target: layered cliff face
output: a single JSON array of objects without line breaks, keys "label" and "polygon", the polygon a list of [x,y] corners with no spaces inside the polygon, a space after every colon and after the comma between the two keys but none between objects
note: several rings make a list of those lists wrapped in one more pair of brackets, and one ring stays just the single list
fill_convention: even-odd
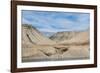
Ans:
[{"label": "layered cliff face", "polygon": [[23,25],[22,26],[22,54],[23,60],[26,60],[28,58],[29,61],[30,59],[29,60],[30,57],[34,59],[37,58],[35,59],[39,58],[37,59],[42,58],[46,58],[47,55],[51,55],[56,53],[56,49],[54,47],[48,46],[40,46],[43,45],[48,45],[49,44],[50,45],[55,44],[57,43],[53,41],[48,38],[43,36],[42,33],[40,33],[37,29],[30,25],[25,24]]},{"label": "layered cliff face", "polygon": [[40,32],[35,28],[33,26],[29,25],[23,25],[22,28],[22,38],[23,42],[26,42],[24,43],[29,42],[33,44],[37,44],[39,45],[46,44],[55,44],[57,43],[53,41],[46,37]]},{"label": "layered cliff face", "polygon": [[30,62],[37,61],[41,61],[45,60],[43,61],[50,60],[48,61],[53,60],[61,60],[66,59],[64,60],[77,59],[85,59],[89,58],[89,33],[88,31],[80,32],[82,31],[78,32],[60,32],[56,33],[50,37],[47,37],[45,36],[39,31],[34,27],[30,25],[24,24],[22,24],[22,62]]}]

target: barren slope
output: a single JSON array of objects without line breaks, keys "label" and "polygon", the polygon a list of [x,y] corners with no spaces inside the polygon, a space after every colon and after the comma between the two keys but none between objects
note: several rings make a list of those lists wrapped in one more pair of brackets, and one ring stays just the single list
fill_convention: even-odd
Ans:
[{"label": "barren slope", "polygon": [[[89,42],[90,44],[89,40],[89,36],[90,38],[89,34],[89,30],[85,31],[75,32],[62,32],[56,33],[53,37],[52,35],[51,39],[59,43],[56,44],[61,45],[68,46],[67,49],[68,47],[68,51],[64,52],[62,55],[62,57],[64,57],[68,59],[69,59],[73,58],[71,59],[78,58],[89,58],[89,51],[90,47]],[[61,40],[62,39],[64,40]]]},{"label": "barren slope", "polygon": [[49,38],[57,42],[60,42],[57,44],[86,44],[84,43],[88,44],[89,42],[89,31],[85,31],[75,32],[71,32],[67,31],[69,32],[59,32]]},{"label": "barren slope", "polygon": [[36,29],[30,25],[22,25],[22,56],[25,60],[26,57],[32,57],[36,58],[34,57],[38,58],[39,57],[40,58],[41,56],[41,58],[45,56],[46,58],[46,55],[51,55],[56,53],[56,49],[50,46],[48,47],[33,47],[37,45],[37,46],[39,45],[43,45],[46,44],[44,45],[48,44],[50,45],[55,44],[55,42],[45,37]]},{"label": "barren slope", "polygon": [[[22,26],[22,61],[25,62],[39,61],[44,60],[44,61],[47,60],[60,60],[67,59],[65,60],[76,59],[85,59],[89,58],[89,43],[86,43],[87,42],[89,42],[89,35],[87,31],[85,32],[59,32],[60,33],[59,36],[57,32],[55,35],[57,36],[52,36],[52,38],[50,39],[47,37],[46,37],[40,32],[35,28],[34,27],[30,25],[25,24],[23,25]],[[82,43],[86,42],[85,43],[87,44],[82,44]]]}]

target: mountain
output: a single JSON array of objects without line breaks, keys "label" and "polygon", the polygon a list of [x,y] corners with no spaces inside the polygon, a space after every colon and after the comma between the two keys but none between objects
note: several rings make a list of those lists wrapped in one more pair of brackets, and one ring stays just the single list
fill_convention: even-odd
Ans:
[{"label": "mountain", "polygon": [[51,39],[57,42],[60,41],[66,40],[70,39],[79,33],[81,32],[68,31],[64,32],[66,31],[63,32],[58,32],[50,37],[50,39]]},{"label": "mountain", "polygon": [[34,27],[30,25],[24,24],[22,26],[22,37],[23,43],[26,42],[24,43],[28,42],[28,43],[41,45],[46,44],[50,44],[48,45],[52,44],[56,44],[57,43],[53,41],[46,37]]},{"label": "mountain", "polygon": [[21,36],[22,44],[22,62],[29,62],[40,61],[44,61],[49,60],[47,61],[61,60],[82,59],[88,59],[89,57],[89,35],[88,31],[83,31],[85,32],[80,31],[78,32],[72,31],[74,32],[70,31],[72,32],[59,32],[54,34],[50,37],[45,36],[42,32],[38,31],[36,28],[31,25],[26,24],[22,24],[22,31],[21,29],[22,37]]},{"label": "mountain", "polygon": [[58,44],[74,44],[72,43],[78,44],[85,43],[89,43],[89,31],[88,30],[86,31],[71,31],[63,32],[59,32],[50,37],[50,39],[54,40],[55,41],[60,43]]},{"label": "mountain", "polygon": [[[76,31],[78,32],[74,31],[60,32],[57,33],[50,37],[50,39],[51,39],[57,42],[58,45],[61,45],[66,46],[67,49],[67,51],[65,51],[62,55],[61,54],[62,58],[71,59],[83,59],[81,58],[85,59],[83,58],[87,59],[86,58],[88,59],[90,55],[89,54],[90,50],[89,52],[90,48],[90,39],[89,30],[85,30],[87,31]],[[66,49],[57,47],[57,49],[61,49],[66,50]]]},{"label": "mountain", "polygon": [[23,59],[21,60],[25,61],[28,60],[29,62],[30,58],[33,59],[31,58],[36,59],[38,59],[43,58],[43,59],[47,57],[49,55],[55,54],[56,53],[56,49],[54,47],[48,46],[40,46],[43,45],[49,45],[56,44],[56,42],[51,40],[50,39],[46,37],[34,27],[30,25],[26,24],[22,24],[22,57]]},{"label": "mountain", "polygon": [[90,37],[88,31],[83,31],[85,32],[81,32],[76,35],[69,40],[70,39],[62,41],[61,40],[60,44],[89,44]]}]

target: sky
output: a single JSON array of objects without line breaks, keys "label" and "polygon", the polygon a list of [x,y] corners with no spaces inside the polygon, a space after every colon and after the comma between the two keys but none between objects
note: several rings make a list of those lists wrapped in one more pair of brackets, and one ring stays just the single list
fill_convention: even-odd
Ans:
[{"label": "sky", "polygon": [[42,11],[28,10],[22,10],[22,17],[21,15],[22,19],[22,24],[28,24],[32,25],[38,29],[39,31],[44,32],[55,32],[70,31],[83,31],[88,29],[90,25],[90,14],[88,13],[82,13],[68,12],[61,12],[47,11]]}]

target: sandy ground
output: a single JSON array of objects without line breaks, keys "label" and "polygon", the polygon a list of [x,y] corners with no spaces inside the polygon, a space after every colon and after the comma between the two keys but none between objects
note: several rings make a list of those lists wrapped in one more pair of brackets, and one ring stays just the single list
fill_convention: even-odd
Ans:
[{"label": "sandy ground", "polygon": [[56,46],[58,45],[54,46],[55,45],[52,46],[48,45],[50,46],[44,45],[46,46],[42,45],[44,46],[40,45],[39,46],[35,45],[37,46],[33,46],[33,48],[27,48],[29,49],[25,48],[22,50],[23,54],[22,52],[23,57],[22,60],[23,62],[27,62],[42,61],[47,61],[62,60],[69,60],[84,59],[89,59],[89,46],[87,45],[82,45],[78,46],[80,45],[76,45],[64,46],[64,48],[62,44],[62,46]]},{"label": "sandy ground", "polygon": [[89,51],[90,53],[89,48],[90,50],[89,45],[89,33],[88,31],[80,32],[70,32],[70,34],[69,36],[69,32],[64,32],[63,34],[63,32],[56,34],[55,34],[54,38],[53,36],[51,40],[50,38],[43,35],[38,30],[32,26],[28,25],[23,25],[22,28],[22,62],[28,62],[43,61],[47,61],[62,60],[70,60],[85,59],[89,59]]}]

